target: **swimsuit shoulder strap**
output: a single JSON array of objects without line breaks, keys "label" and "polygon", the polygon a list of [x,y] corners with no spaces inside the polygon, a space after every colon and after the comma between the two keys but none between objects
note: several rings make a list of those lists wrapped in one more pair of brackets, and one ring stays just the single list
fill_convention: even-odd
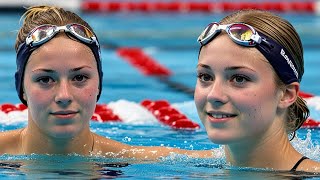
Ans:
[{"label": "swimsuit shoulder strap", "polygon": [[302,157],[298,160],[294,166],[290,171],[293,172],[295,172],[297,168],[301,163],[303,160],[308,159],[310,158],[304,156]]}]

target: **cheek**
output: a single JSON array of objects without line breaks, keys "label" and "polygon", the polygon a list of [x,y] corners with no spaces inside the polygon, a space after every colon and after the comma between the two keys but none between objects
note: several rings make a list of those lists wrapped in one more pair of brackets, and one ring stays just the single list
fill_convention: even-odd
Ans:
[{"label": "cheek", "polygon": [[80,102],[83,105],[91,109],[93,108],[94,109],[96,105],[97,97],[99,91],[97,87],[93,86],[89,86],[91,87],[86,88],[81,91],[82,92],[77,94],[78,98],[77,98]]},{"label": "cheek", "polygon": [[199,89],[198,85],[196,85],[194,95],[194,100],[197,107],[200,106],[201,106],[203,99],[203,92],[201,92],[200,87]]},{"label": "cheek", "polygon": [[24,96],[26,101],[27,99],[28,105],[29,107],[33,107],[39,109],[44,109],[52,100],[52,93],[48,91],[44,91],[31,85],[29,84],[31,83],[26,82],[24,85]]},{"label": "cheek", "polygon": [[207,98],[207,94],[206,94],[205,90],[204,90],[197,85],[196,86],[194,96],[194,100],[198,113],[201,119],[201,112],[203,112],[206,102]]},{"label": "cheek", "polygon": [[247,121],[243,124],[247,127],[250,127],[257,130],[260,124],[264,127],[267,127],[267,123],[268,124],[273,121],[276,111],[276,103],[275,96],[272,91],[264,90],[266,91],[255,91],[251,93],[243,94],[243,96],[239,96],[235,97],[239,103],[237,108],[242,112],[244,112],[245,118]]}]

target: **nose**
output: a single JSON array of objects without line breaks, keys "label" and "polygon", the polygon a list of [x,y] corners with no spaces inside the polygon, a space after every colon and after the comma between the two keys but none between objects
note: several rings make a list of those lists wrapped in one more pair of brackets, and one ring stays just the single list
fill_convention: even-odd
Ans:
[{"label": "nose", "polygon": [[209,101],[213,106],[217,107],[222,105],[226,103],[227,103],[228,99],[227,93],[227,89],[224,82],[218,79],[215,79],[212,84],[211,87],[211,88],[207,96],[208,103]]},{"label": "nose", "polygon": [[70,88],[67,80],[62,80],[57,87],[56,95],[55,98],[55,102],[60,105],[65,106],[69,105],[72,101],[72,96]]}]

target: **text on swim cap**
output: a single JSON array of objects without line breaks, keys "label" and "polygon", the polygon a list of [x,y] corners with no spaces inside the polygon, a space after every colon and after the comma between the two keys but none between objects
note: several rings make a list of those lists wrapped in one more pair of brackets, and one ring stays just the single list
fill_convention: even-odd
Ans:
[{"label": "text on swim cap", "polygon": [[294,72],[296,77],[298,78],[298,73],[294,65],[287,55],[286,54],[284,50],[282,48],[280,54],[282,55],[289,65]]}]

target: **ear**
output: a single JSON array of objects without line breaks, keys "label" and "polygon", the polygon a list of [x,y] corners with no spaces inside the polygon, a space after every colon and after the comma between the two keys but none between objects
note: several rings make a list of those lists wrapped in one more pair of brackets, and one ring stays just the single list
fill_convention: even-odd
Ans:
[{"label": "ear", "polygon": [[27,101],[27,98],[24,87],[22,87],[22,91],[23,95],[22,93],[23,96],[22,96],[25,101]]},{"label": "ear", "polygon": [[297,82],[295,82],[288,85],[286,85],[281,98],[279,102],[279,108],[287,108],[295,102],[298,96],[299,91],[300,87],[300,84]]},{"label": "ear", "polygon": [[[98,101],[98,97],[100,90],[99,86],[97,90],[96,97],[97,101]],[[102,92],[101,91],[101,93],[102,93]]]}]

